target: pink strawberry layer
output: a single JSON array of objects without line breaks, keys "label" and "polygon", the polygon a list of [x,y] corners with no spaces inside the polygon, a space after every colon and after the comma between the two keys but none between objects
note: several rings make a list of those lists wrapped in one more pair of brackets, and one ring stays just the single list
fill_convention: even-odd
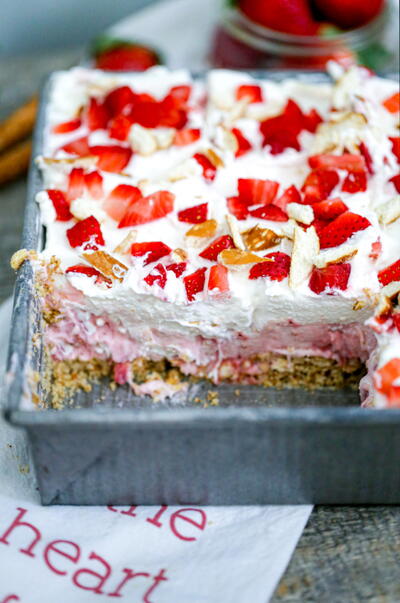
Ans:
[{"label": "pink strawberry layer", "polygon": [[122,333],[116,324],[93,315],[83,321],[75,310],[67,310],[62,319],[48,326],[46,334],[46,343],[50,346],[54,360],[64,360],[77,359],[84,361],[94,358],[109,359],[117,363],[127,363],[138,357],[144,357],[154,360],[169,358],[179,365],[184,373],[193,374],[201,366],[206,375],[217,374],[218,368],[224,360],[244,358],[269,352],[282,353],[291,356],[320,356],[334,359],[340,362],[357,357],[363,362],[367,360],[376,344],[375,336],[371,330],[359,323],[339,324],[316,324],[300,325],[291,321],[268,323],[261,332],[253,332],[250,336],[237,332],[229,339],[218,339],[172,333],[163,333],[154,329],[138,330],[137,339],[127,333]]}]

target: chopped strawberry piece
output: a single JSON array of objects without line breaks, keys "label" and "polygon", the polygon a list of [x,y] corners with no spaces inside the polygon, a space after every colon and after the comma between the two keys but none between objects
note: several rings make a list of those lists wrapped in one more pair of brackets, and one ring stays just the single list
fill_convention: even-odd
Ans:
[{"label": "chopped strawberry piece", "polygon": [[335,247],[345,242],[355,233],[369,227],[370,223],[368,219],[359,215],[348,211],[340,215],[326,226],[319,235],[321,249]]},{"label": "chopped strawberry piece", "polygon": [[309,113],[304,115],[304,129],[312,133],[316,131],[318,126],[323,120],[316,109],[311,109]]},{"label": "chopped strawberry piece", "polygon": [[201,165],[203,172],[203,176],[206,180],[210,181],[214,180],[216,175],[217,169],[205,154],[197,153],[192,157]]},{"label": "chopped strawberry piece", "polygon": [[356,171],[354,172],[349,172],[343,182],[341,190],[344,192],[355,193],[367,190],[367,175],[365,171],[361,172]]},{"label": "chopped strawberry piece", "polygon": [[312,169],[341,169],[353,172],[359,171],[363,172],[366,167],[364,157],[360,155],[345,153],[339,156],[328,154],[320,154],[309,157],[308,162]]},{"label": "chopped strawberry piece", "polygon": [[168,99],[172,99],[178,107],[185,106],[189,100],[191,92],[191,85],[178,85],[172,87],[169,92],[167,96]]},{"label": "chopped strawberry piece", "polygon": [[374,260],[378,259],[381,254],[382,250],[382,244],[380,240],[376,240],[378,241],[373,242],[371,246],[371,251],[369,255],[370,258]]},{"label": "chopped strawberry piece", "polygon": [[361,154],[364,158],[366,167],[369,174],[372,175],[374,174],[373,164],[373,160],[370,153],[368,148],[364,142],[360,142],[359,149]]},{"label": "chopped strawberry piece", "polygon": [[348,207],[344,204],[342,200],[338,198],[331,199],[327,199],[323,201],[313,204],[313,209],[315,218],[329,221],[334,219],[340,215],[348,210]]},{"label": "chopped strawberry piece", "polygon": [[207,268],[203,267],[188,275],[183,278],[184,283],[187,297],[188,301],[193,301],[198,293],[202,292],[204,290],[205,282],[205,277],[206,269]]},{"label": "chopped strawberry piece", "polygon": [[103,102],[100,101],[95,98],[90,98],[85,117],[86,123],[89,131],[94,131],[100,129],[106,129],[110,116]]},{"label": "chopped strawberry piece", "polygon": [[121,221],[129,206],[142,198],[142,194],[139,188],[137,187],[126,184],[122,184],[115,187],[108,195],[103,205],[103,208],[111,218],[117,221]]},{"label": "chopped strawberry piece", "polygon": [[128,117],[132,123],[137,123],[142,126],[148,128],[156,128],[161,125],[161,109],[160,104],[154,99],[137,102],[133,106]]},{"label": "chopped strawberry piece", "polygon": [[249,206],[259,204],[267,205],[267,204],[272,203],[277,193],[279,187],[279,183],[269,180],[247,179],[238,178],[238,192],[239,200]]},{"label": "chopped strawberry piece", "polygon": [[240,100],[246,98],[249,103],[258,103],[263,102],[263,95],[261,87],[258,85],[245,84],[237,87],[236,93],[236,100]]},{"label": "chopped strawberry piece", "polygon": [[291,259],[288,254],[281,252],[273,252],[263,256],[271,259],[274,261],[262,262],[253,265],[250,270],[249,275],[249,279],[253,280],[262,277],[267,277],[272,280],[281,281],[288,276],[290,271]]},{"label": "chopped strawberry piece", "polygon": [[260,131],[263,136],[263,146],[269,146],[271,154],[277,154],[281,153],[287,148],[292,148],[298,151],[300,150],[300,145],[298,138],[300,133],[306,126],[304,116],[301,110],[293,100],[289,99],[282,114],[265,120],[260,125]]},{"label": "chopped strawberry piece", "polygon": [[100,53],[96,57],[96,68],[107,71],[144,71],[160,62],[156,52],[149,48],[131,43],[123,43],[115,45]]},{"label": "chopped strawberry piece", "polygon": [[68,133],[77,129],[81,127],[81,119],[77,118],[66,122],[60,123],[56,125],[52,128],[52,132],[55,134],[61,134]]},{"label": "chopped strawberry piece", "polygon": [[194,224],[202,223],[207,219],[208,203],[204,203],[202,204],[188,208],[179,212],[178,212],[177,216],[179,221]]},{"label": "chopped strawberry piece", "polygon": [[64,145],[60,150],[63,150],[68,153],[74,155],[82,156],[86,156],[90,154],[90,151],[88,143],[88,137],[84,135],[84,137],[74,140]]},{"label": "chopped strawberry piece", "polygon": [[152,270],[144,279],[144,280],[148,285],[153,286],[151,285],[156,284],[162,289],[164,289],[167,281],[167,273],[165,267],[159,262]]},{"label": "chopped strawberry piece", "polygon": [[82,196],[84,191],[85,185],[85,181],[84,170],[81,168],[73,168],[68,177],[68,186],[67,197],[70,202],[75,199]]},{"label": "chopped strawberry piece", "polygon": [[332,170],[322,170],[318,169],[313,171],[307,176],[302,188],[303,193],[305,194],[304,201],[307,204],[313,204],[319,201],[322,201],[328,198],[333,189],[336,187],[339,182],[339,177],[336,171]]},{"label": "chopped strawberry piece", "polygon": [[245,154],[251,150],[252,146],[250,142],[249,142],[238,128],[233,128],[232,133],[235,137],[237,142],[238,148],[234,156],[239,157]]},{"label": "chopped strawberry piece", "polygon": [[267,220],[282,222],[288,221],[288,215],[281,209],[275,205],[268,204],[270,205],[265,205],[253,210],[250,210],[249,212],[251,216]]},{"label": "chopped strawberry piece", "polygon": [[167,255],[171,252],[171,248],[167,246],[167,245],[160,241],[154,241],[156,242],[151,242],[133,243],[131,247],[131,255],[135,257],[139,257],[146,256],[144,263],[144,265],[148,265],[148,264],[156,261]]},{"label": "chopped strawberry piece", "polygon": [[201,135],[200,129],[182,129],[177,131],[174,137],[173,144],[177,146],[185,146],[191,144],[199,139]]},{"label": "chopped strawberry piece", "polygon": [[164,217],[168,214],[173,211],[175,196],[168,191],[158,191],[146,197],[141,198],[129,206],[118,226],[120,228],[147,223]]},{"label": "chopped strawberry piece", "polygon": [[208,290],[212,292],[216,290],[220,292],[225,292],[229,290],[228,270],[225,266],[221,265],[213,265],[210,269],[209,275],[208,286]]},{"label": "chopped strawberry piece", "polygon": [[232,237],[229,235],[222,235],[214,240],[211,244],[200,253],[199,256],[205,259],[212,261],[217,261],[219,253],[225,249],[230,249],[235,247]]},{"label": "chopped strawberry piece", "polygon": [[329,221],[317,218],[316,218],[312,221],[311,225],[314,226],[315,229],[318,236],[319,237],[322,231],[329,223]]},{"label": "chopped strawberry piece", "polygon": [[396,158],[398,163],[400,163],[400,137],[389,137],[390,142],[391,140],[392,146],[392,151]]},{"label": "chopped strawberry piece", "polygon": [[56,214],[56,219],[59,221],[69,221],[73,217],[70,211],[70,207],[65,195],[61,190],[51,189],[46,191],[48,195],[53,204]]},{"label": "chopped strawberry piece", "polygon": [[132,155],[131,149],[115,145],[108,145],[100,146],[90,146],[90,153],[99,157],[97,163],[98,168],[104,171],[119,173],[126,167],[129,162]]},{"label": "chopped strawberry piece", "polygon": [[126,141],[128,137],[130,129],[132,125],[131,119],[121,113],[112,119],[111,119],[108,125],[108,132],[110,137],[122,141]]},{"label": "chopped strawberry piece", "polygon": [[77,264],[69,267],[66,269],[66,273],[74,273],[83,274],[90,277],[94,276],[98,277],[102,276],[100,272],[98,270],[91,266],[81,264]]},{"label": "chopped strawberry piece", "polygon": [[396,113],[400,111],[400,93],[398,92],[396,93],[395,93],[391,96],[383,101],[383,105],[386,109],[388,111],[391,113]]},{"label": "chopped strawberry piece", "polygon": [[314,267],[309,280],[309,286],[312,291],[318,294],[327,290],[337,289],[344,290],[347,288],[349,278],[351,270],[351,265],[348,263],[344,263],[340,264],[331,264],[321,269]]},{"label": "chopped strawberry piece", "polygon": [[129,86],[122,86],[115,89],[108,93],[104,99],[104,104],[110,116],[114,117],[122,114],[127,115],[130,111],[137,98],[137,96],[132,90]]},{"label": "chopped strawberry piece", "polygon": [[[394,386],[394,382],[400,378],[400,358],[393,358],[388,362],[381,368],[377,370],[374,376],[374,384],[376,389],[383,394],[389,397],[392,392],[394,388],[398,389],[398,386]],[[400,395],[397,399],[398,402],[400,402]]]},{"label": "chopped strawberry piece", "polygon": [[247,204],[242,201],[237,197],[231,197],[227,199],[227,205],[229,212],[233,214],[238,220],[245,220],[248,215],[248,209]]},{"label": "chopped strawberry piece", "polygon": [[84,180],[86,188],[93,199],[99,199],[103,197],[103,178],[98,171],[94,170],[84,176]]},{"label": "chopped strawberry piece", "polygon": [[187,263],[185,262],[180,262],[176,263],[173,263],[166,266],[166,269],[173,272],[177,278],[181,276],[186,269]]},{"label": "chopped strawberry piece", "polygon": [[378,273],[378,278],[381,284],[384,286],[394,281],[400,281],[400,259],[399,259]]},{"label": "chopped strawberry piece", "polygon": [[281,210],[285,212],[286,208],[289,203],[300,203],[302,202],[300,193],[294,184],[290,186],[290,187],[286,189],[282,195],[277,199],[273,201],[273,204],[280,208]]},{"label": "chopped strawberry piece", "polygon": [[388,181],[392,182],[397,192],[400,193],[400,174],[398,174],[394,176]]},{"label": "chopped strawberry piece", "polygon": [[102,246],[105,244],[99,222],[92,216],[78,222],[72,227],[66,231],[67,237],[72,248],[79,247],[83,245],[85,250],[97,250],[98,246]]}]

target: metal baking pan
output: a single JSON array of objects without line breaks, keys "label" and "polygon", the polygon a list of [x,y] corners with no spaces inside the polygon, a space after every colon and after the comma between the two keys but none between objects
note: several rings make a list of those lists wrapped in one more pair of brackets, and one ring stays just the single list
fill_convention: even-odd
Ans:
[{"label": "metal baking pan", "polygon": [[[41,330],[40,319],[30,266],[26,262],[17,276],[8,363],[6,417],[11,423],[25,429],[31,444],[41,496],[43,504],[129,505],[134,504],[221,504],[372,503],[400,503],[400,410],[376,410],[359,408],[355,392],[323,390],[313,392],[297,389],[276,390],[257,387],[240,387],[240,396],[236,395],[237,386],[203,387],[202,391],[190,392],[184,402],[154,403],[148,399],[135,397],[128,387],[120,387],[114,392],[104,383],[96,385],[90,394],[80,392],[69,407],[62,410],[44,409],[29,409],[32,392],[31,372],[41,370],[41,348],[32,345],[32,335]],[[40,173],[32,160],[22,246],[29,249],[41,249],[43,237],[35,195],[42,187]],[[43,130],[50,80],[44,88],[35,137],[33,157],[43,150]],[[204,407],[194,402],[194,395],[206,399],[207,391],[217,389],[219,396],[219,407]],[[294,76],[309,81],[324,81],[322,74],[303,74],[296,72]],[[261,74],[279,81],[294,72],[275,72]]]}]

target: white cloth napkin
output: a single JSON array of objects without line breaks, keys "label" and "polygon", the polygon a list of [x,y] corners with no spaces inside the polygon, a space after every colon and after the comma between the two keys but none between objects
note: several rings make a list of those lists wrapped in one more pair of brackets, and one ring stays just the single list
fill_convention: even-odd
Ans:
[{"label": "white cloth napkin", "polygon": [[[0,603],[84,603],[119,600],[133,603],[266,603],[271,596],[291,556],[311,511],[312,506],[179,507],[41,507],[28,448],[23,431],[14,429],[0,419]],[[0,307],[0,371],[3,372],[12,304],[8,301]]]}]

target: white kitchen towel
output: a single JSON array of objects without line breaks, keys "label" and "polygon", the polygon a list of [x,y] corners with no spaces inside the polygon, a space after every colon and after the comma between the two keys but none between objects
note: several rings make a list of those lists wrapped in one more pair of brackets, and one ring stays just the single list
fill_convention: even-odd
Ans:
[{"label": "white kitchen towel", "polygon": [[[131,603],[267,603],[287,565],[311,511],[311,506],[185,507],[41,507],[28,445],[23,432],[12,428],[0,419],[0,603],[84,603],[119,600]],[[10,301],[0,307],[0,370],[3,371],[11,312]]]}]

